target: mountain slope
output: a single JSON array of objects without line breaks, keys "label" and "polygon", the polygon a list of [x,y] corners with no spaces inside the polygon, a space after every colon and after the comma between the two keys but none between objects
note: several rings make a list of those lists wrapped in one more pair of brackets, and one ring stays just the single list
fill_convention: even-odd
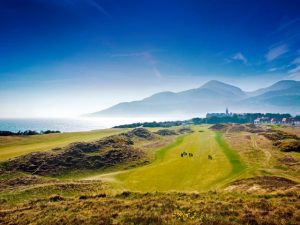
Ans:
[{"label": "mountain slope", "polygon": [[107,109],[90,114],[88,116],[177,116],[181,115],[190,116],[195,116],[209,112],[218,112],[223,111],[227,107],[236,112],[264,112],[268,111],[279,112],[285,112],[298,113],[300,109],[300,82],[298,81],[286,80],[280,81],[267,88],[260,89],[251,93],[247,93],[237,87],[218,81],[212,80],[197,88],[176,93],[172,92],[163,92],[155,94],[147,98],[137,101],[120,103]]},{"label": "mountain slope", "polygon": [[275,91],[285,90],[291,88],[299,87],[300,85],[300,81],[288,80],[281,80],[283,81],[279,81],[272,85],[268,87],[259,89],[255,91],[247,93],[251,96],[256,96],[261,95],[268,92]]},{"label": "mountain slope", "polygon": [[219,110],[222,106],[222,109],[233,104],[233,101],[239,100],[245,98],[246,94],[239,88],[217,81],[211,81],[198,88],[176,93],[170,92],[161,92],[139,101],[121,103],[102,111],[90,114],[92,116],[136,116],[145,115],[149,116],[162,115],[176,115],[205,113],[207,109],[214,110]]},{"label": "mountain slope", "polygon": [[255,105],[259,105],[263,108],[269,108],[267,107],[274,108],[274,111],[277,107],[280,113],[281,112],[290,112],[299,113],[300,105],[300,82],[296,83],[295,82],[292,86],[288,85],[286,89],[278,89],[274,88],[269,90],[275,90],[273,91],[269,91],[257,96],[248,98],[247,100],[242,103],[244,104]]}]

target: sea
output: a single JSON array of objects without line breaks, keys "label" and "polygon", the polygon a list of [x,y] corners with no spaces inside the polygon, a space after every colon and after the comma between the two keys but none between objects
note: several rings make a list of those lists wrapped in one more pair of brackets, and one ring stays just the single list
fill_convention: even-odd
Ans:
[{"label": "sea", "polygon": [[117,125],[128,124],[137,122],[141,122],[166,121],[174,120],[174,118],[165,118],[159,117],[151,118],[153,117],[129,118],[125,118],[107,117],[103,118],[83,117],[78,117],[74,118],[42,118],[6,119],[0,119],[0,131],[10,131],[15,132],[29,130],[39,131],[52,130],[57,130],[63,132],[67,132],[86,131],[110,128]]}]

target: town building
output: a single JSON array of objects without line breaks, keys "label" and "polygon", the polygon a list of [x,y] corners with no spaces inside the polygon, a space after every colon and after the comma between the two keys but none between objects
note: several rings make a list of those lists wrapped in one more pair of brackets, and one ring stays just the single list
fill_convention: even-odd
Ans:
[{"label": "town building", "polygon": [[206,114],[206,118],[216,117],[221,118],[228,117],[232,117],[233,115],[233,113],[229,112],[228,107],[227,107],[225,111],[225,113],[208,113]]},{"label": "town building", "polygon": [[265,117],[262,117],[258,118],[254,120],[254,124],[287,124],[296,125],[300,125],[300,119],[298,118],[292,118],[294,117],[286,118],[271,118]]},{"label": "town building", "polygon": [[258,118],[254,120],[254,124],[267,124],[271,123],[271,119],[267,117],[262,117]]}]

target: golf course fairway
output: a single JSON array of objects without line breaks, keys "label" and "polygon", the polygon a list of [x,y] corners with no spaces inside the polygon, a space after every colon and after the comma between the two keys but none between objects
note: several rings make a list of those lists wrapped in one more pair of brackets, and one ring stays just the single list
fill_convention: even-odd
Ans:
[{"label": "golf course fairway", "polygon": [[[101,177],[105,179],[115,180],[117,185],[127,190],[148,192],[159,191],[203,191],[215,188],[226,181],[240,174],[246,168],[235,151],[229,148],[223,140],[221,134],[215,132],[201,126],[201,132],[195,129],[195,132],[178,138],[175,143],[159,150],[156,154],[156,158],[151,164],[126,171],[104,175]],[[192,153],[193,157],[185,156],[181,156],[182,152]],[[208,159],[210,154],[213,159]]]}]

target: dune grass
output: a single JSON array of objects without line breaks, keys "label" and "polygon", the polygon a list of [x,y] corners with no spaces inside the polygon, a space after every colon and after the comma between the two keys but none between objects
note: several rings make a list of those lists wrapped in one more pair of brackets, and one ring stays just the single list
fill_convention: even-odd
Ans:
[{"label": "dune grass", "polygon": [[168,193],[139,193],[125,192],[115,195],[110,195],[104,196],[102,190],[95,193],[83,193],[79,195],[72,196],[68,195],[59,195],[43,198],[39,198],[39,200],[11,205],[9,204],[3,204],[0,210],[1,215],[0,220],[0,224],[116,224],[120,225],[127,224],[134,224],[147,225],[151,224],[160,225],[181,225],[210,224],[230,225],[253,224],[298,224],[300,213],[298,209],[299,205],[299,198],[296,196],[271,195],[261,196],[238,193],[234,193],[230,194],[226,193],[210,192],[200,194]]},{"label": "dune grass", "polygon": [[218,132],[216,132],[215,139],[218,144],[227,158],[227,159],[230,163],[232,167],[230,172],[227,177],[224,178],[224,177],[219,180],[218,179],[215,183],[216,187],[219,187],[231,181],[239,176],[245,171],[246,167],[246,166],[242,160],[241,159],[239,155],[236,151],[232,150],[224,140],[222,136],[222,133]]},{"label": "dune grass", "polygon": [[32,152],[41,151],[47,151],[57,147],[63,147],[73,142],[82,141],[91,141],[95,140],[111,135],[120,133],[126,131],[126,129],[102,129],[104,130],[99,130],[84,132],[61,133],[53,134],[38,135],[26,136],[18,136],[0,137],[0,162],[5,160]]},{"label": "dune grass", "polygon": [[[160,150],[156,154],[156,160],[151,164],[120,173],[113,173],[116,183],[126,189],[134,191],[194,191],[204,191],[212,188],[216,183],[220,182],[229,177],[242,171],[244,167],[237,154],[222,142],[222,138],[220,134],[215,137],[216,133],[206,128],[201,127],[204,132],[198,132],[198,129],[194,133],[179,137],[176,142]],[[193,153],[193,157],[181,157],[180,153],[184,152]],[[208,155],[213,156],[212,160],[208,159]]]}]

